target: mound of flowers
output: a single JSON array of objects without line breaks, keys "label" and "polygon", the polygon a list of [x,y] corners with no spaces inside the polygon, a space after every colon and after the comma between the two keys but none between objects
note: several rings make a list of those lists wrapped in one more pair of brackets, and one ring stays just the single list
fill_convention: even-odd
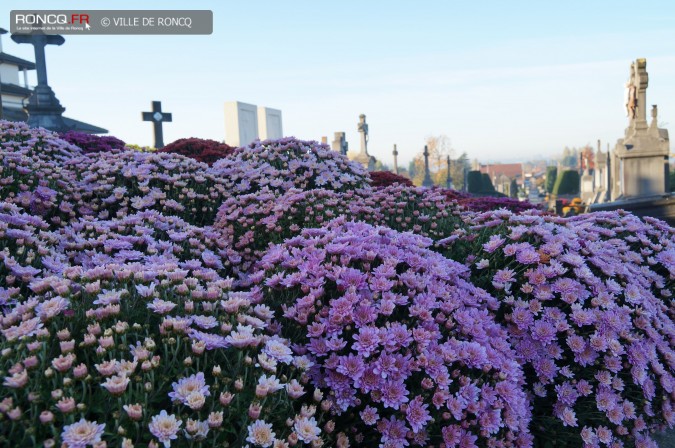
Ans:
[{"label": "mound of flowers", "polygon": [[456,202],[462,205],[473,212],[486,212],[498,209],[504,209],[509,210],[515,213],[525,212],[531,210],[542,210],[542,206],[525,201],[520,201],[516,199],[505,197],[481,196],[476,196],[466,193],[448,189],[441,190],[448,200]]},{"label": "mound of flowers", "polygon": [[81,174],[77,187],[84,203],[88,205],[89,210],[79,212],[84,216],[93,216],[99,219],[121,217],[142,210],[157,210],[166,215],[178,216],[193,224],[203,225],[212,223],[224,193],[225,186],[206,173],[207,165],[177,154],[125,151],[117,153],[99,153],[95,158],[88,156],[72,159],[67,164],[68,168]]},{"label": "mound of flowers", "polygon": [[409,231],[437,240],[445,237],[463,223],[462,214],[467,210],[453,202],[448,202],[442,190],[419,187],[412,187],[396,184],[388,187],[378,188],[366,195],[365,204],[379,210],[375,221],[368,221],[374,224],[385,226],[400,231]]},{"label": "mound of flowers", "polygon": [[74,131],[69,131],[58,135],[63,140],[76,146],[82,150],[84,154],[103,152],[109,152],[115,150],[125,150],[125,142],[113,136],[102,136]]},{"label": "mound of flowers", "polygon": [[216,270],[222,276],[230,273],[230,257],[237,255],[221,237],[219,233],[210,228],[194,226],[175,216],[166,216],[153,210],[147,210],[113,220],[96,220],[85,218],[63,229],[60,233],[59,243],[61,251],[67,255],[71,265],[78,265],[88,269],[107,264],[121,264],[130,262],[155,263],[159,260],[177,262],[200,262],[205,266]]},{"label": "mound of flowers", "polygon": [[30,128],[24,123],[0,121],[0,197],[3,201],[15,204],[36,215],[43,217],[51,224],[59,225],[76,217],[75,206],[78,200],[73,195],[75,179],[75,174],[63,166],[69,159],[83,155],[81,149],[59,138],[57,134],[40,128],[34,129]]},{"label": "mound of flowers", "polygon": [[89,270],[78,267],[67,268],[61,277],[49,277],[32,282],[32,292],[5,313],[0,324],[0,348],[2,355],[0,402],[0,445],[85,447],[90,446],[255,446],[262,447],[312,444],[323,436],[320,426],[333,425],[315,405],[299,406],[300,398],[310,402],[321,399],[306,382],[305,371],[312,365],[307,356],[292,354],[289,341],[277,335],[273,311],[266,305],[253,303],[249,293],[230,293],[231,280],[219,278],[213,270],[188,263],[131,264],[100,266]]},{"label": "mound of flowers", "polygon": [[475,197],[465,198],[459,201],[462,205],[475,212],[485,212],[500,209],[506,209],[516,213],[532,210],[541,210],[541,205],[533,204],[528,201],[519,201],[519,200],[506,197],[501,197],[483,196],[481,197]]},{"label": "mound of flowers", "polygon": [[0,201],[0,310],[13,301],[15,297],[22,293],[26,292],[26,286],[34,279],[40,276],[45,269],[58,272],[63,264],[65,258],[55,250],[59,240],[56,235],[49,231],[49,225],[40,217],[24,213],[22,209],[12,204]]},{"label": "mound of flowers", "polygon": [[411,180],[407,178],[394,173],[389,171],[373,171],[369,173],[371,181],[371,186],[375,188],[376,187],[385,187],[390,186],[395,184],[399,184],[411,187],[414,185]]},{"label": "mound of flowers", "polygon": [[377,213],[376,208],[365,205],[363,195],[370,191],[349,191],[342,193],[324,189],[302,190],[293,188],[280,196],[266,189],[254,194],[238,195],[227,199],[220,208],[213,227],[221,232],[221,237],[224,243],[238,253],[241,262],[238,268],[243,273],[249,272],[256,262],[260,260],[271,244],[280,243],[287,239],[298,235],[303,229],[318,227],[339,216],[345,216],[352,220],[362,220],[375,221]]},{"label": "mound of flowers", "polygon": [[[652,293],[651,284],[659,279],[644,275],[643,267],[628,246],[619,239],[587,238],[592,233],[564,219],[533,214],[517,214],[501,210],[475,216],[470,220],[474,225],[462,236],[454,235],[438,244],[446,247],[446,254],[471,265],[471,281],[497,297],[501,306],[495,314],[499,322],[507,325],[520,361],[524,363],[528,386],[533,396],[533,435],[540,440],[551,439],[564,446],[633,445],[654,446],[648,432],[675,424],[673,409],[675,358],[675,327],[668,315],[668,306]],[[462,239],[469,245],[455,244]]]},{"label": "mound of flowers", "polygon": [[216,162],[208,172],[222,181],[231,195],[250,194],[265,189],[282,193],[293,188],[305,190],[319,188],[341,191],[352,190],[368,186],[368,173],[360,164],[350,161],[346,157],[331,149],[328,145],[312,141],[304,141],[291,137],[275,140],[255,141],[248,146],[240,148],[233,154]]},{"label": "mound of flowers", "polygon": [[163,152],[180,154],[184,156],[192,158],[200,162],[210,165],[223,158],[231,154],[236,149],[226,144],[209,139],[191,138],[183,138],[173,142],[158,151]]},{"label": "mound of flowers", "polygon": [[388,187],[341,192],[324,189],[301,190],[293,188],[284,194],[265,189],[253,194],[239,195],[228,198],[220,208],[213,227],[220,231],[224,240],[241,258],[240,272],[247,273],[259,261],[271,244],[277,244],[297,235],[304,229],[319,227],[336,217],[343,216],[352,221],[361,221],[375,225],[385,226],[400,231],[410,231],[421,235],[439,239],[463,224],[462,215],[465,210],[455,204],[447,203],[441,191],[401,185],[393,185]]},{"label": "mound of flowers", "polygon": [[[574,230],[582,239],[590,241],[604,241],[622,249],[630,261],[640,267],[641,274],[647,277],[652,285],[652,291],[656,296],[661,298],[669,305],[672,318],[675,311],[675,304],[673,294],[675,290],[675,229],[664,222],[654,218],[647,217],[642,220],[638,217],[621,210],[616,212],[601,212],[576,216],[562,221],[568,228]],[[611,270],[606,273],[611,274]]]},{"label": "mound of flowers", "polygon": [[357,446],[401,447],[409,446],[531,446],[532,440],[528,432],[529,414],[527,399],[521,387],[523,377],[508,341],[505,329],[495,323],[486,308],[496,305],[494,299],[465,280],[467,269],[429,250],[430,239],[338,218],[322,228],[303,230],[300,235],[270,249],[261,262],[261,270],[253,276],[258,284],[251,293],[281,315],[281,334],[296,342],[296,354],[307,354],[315,365],[310,370],[312,382],[322,390],[336,417],[336,423]]}]

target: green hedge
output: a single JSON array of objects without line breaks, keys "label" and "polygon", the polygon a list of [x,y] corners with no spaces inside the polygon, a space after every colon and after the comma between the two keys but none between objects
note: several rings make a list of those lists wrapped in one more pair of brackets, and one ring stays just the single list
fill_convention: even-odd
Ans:
[{"label": "green hedge", "polygon": [[482,189],[482,176],[480,171],[473,170],[468,172],[468,176],[467,180],[468,184],[468,189],[469,193],[479,193]]},{"label": "green hedge", "polygon": [[558,195],[567,195],[578,194],[580,190],[580,177],[578,172],[574,170],[567,170],[563,172],[558,176],[553,189],[553,194],[557,196]]},{"label": "green hedge", "polygon": [[492,192],[496,191],[492,182],[489,175],[486,173],[482,173],[481,182],[481,190],[484,192]]},{"label": "green hedge", "polygon": [[509,189],[509,196],[512,198],[517,198],[518,196],[518,185],[516,179],[512,179]]}]

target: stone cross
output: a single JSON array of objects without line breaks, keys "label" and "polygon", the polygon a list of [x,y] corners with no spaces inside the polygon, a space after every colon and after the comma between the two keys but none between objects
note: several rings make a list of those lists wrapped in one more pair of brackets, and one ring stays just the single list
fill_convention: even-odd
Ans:
[{"label": "stone cross", "polygon": [[142,117],[143,121],[149,121],[153,122],[154,128],[155,148],[159,149],[164,147],[162,122],[172,122],[172,114],[170,113],[162,112],[161,107],[161,101],[152,101],[152,112],[142,112]]},{"label": "stone cross", "polygon": [[393,154],[394,160],[394,170],[395,174],[396,174],[400,173],[398,171],[397,156],[398,156],[397,146],[398,145],[394,144]]},{"label": "stone cross", "polygon": [[452,188],[451,166],[451,159],[449,155],[447,155],[447,174],[446,185],[448,189]]},{"label": "stone cross", "polygon": [[25,43],[34,45],[36,71],[37,75],[38,85],[48,85],[47,78],[45,51],[45,46],[50,45],[61,45],[66,41],[61,35],[47,35],[40,33],[36,33],[32,34],[13,34],[11,39],[20,44]]},{"label": "stone cross", "polygon": [[424,148],[425,170],[424,180],[423,181],[422,186],[426,187],[430,187],[433,186],[433,182],[430,176],[429,165],[429,155],[428,146],[426,145],[425,144]]},{"label": "stone cross", "polygon": [[368,125],[366,122],[366,117],[364,113],[359,116],[358,131],[361,135],[361,141],[360,154],[368,155],[367,149],[368,137],[369,137],[368,132]]},{"label": "stone cross", "polygon": [[61,35],[46,35],[42,33],[34,33],[32,34],[12,34],[12,40],[19,44],[31,44],[34,48],[36,69],[38,84],[34,89],[26,107],[28,115],[28,125],[32,127],[43,127],[50,130],[60,132],[65,132],[69,130],[66,125],[61,114],[66,110],[62,106],[49,85],[48,86],[45,52],[46,45],[61,45],[66,41]]}]

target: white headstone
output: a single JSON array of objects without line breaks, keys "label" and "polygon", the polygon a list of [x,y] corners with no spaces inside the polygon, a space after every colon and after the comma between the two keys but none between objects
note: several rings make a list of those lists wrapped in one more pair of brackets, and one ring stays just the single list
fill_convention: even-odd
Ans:
[{"label": "white headstone", "polygon": [[225,120],[226,142],[228,145],[238,147],[247,145],[255,140],[259,138],[258,127],[258,108],[254,105],[235,101],[225,102]]},{"label": "white headstone", "polygon": [[272,139],[278,139],[283,137],[282,122],[282,114],[281,110],[274,109],[260,106],[257,111],[258,117],[258,124],[259,136],[261,140]]}]

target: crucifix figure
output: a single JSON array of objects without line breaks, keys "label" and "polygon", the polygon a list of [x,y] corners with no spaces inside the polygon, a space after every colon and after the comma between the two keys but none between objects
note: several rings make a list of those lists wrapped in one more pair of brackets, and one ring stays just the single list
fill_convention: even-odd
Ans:
[{"label": "crucifix figure", "polygon": [[424,148],[425,170],[424,180],[423,181],[422,186],[427,187],[431,187],[433,186],[433,182],[430,176],[429,165],[429,155],[428,146],[426,145],[425,144]]},{"label": "crucifix figure", "polygon": [[162,112],[161,107],[161,101],[152,101],[152,112],[142,112],[142,117],[143,121],[149,121],[153,122],[155,143],[155,148],[160,149],[164,147],[162,122],[172,122],[172,114],[170,113]]},{"label": "crucifix figure", "polygon": [[361,144],[360,153],[363,154],[368,155],[367,149],[368,137],[369,137],[368,132],[368,125],[366,122],[366,117],[364,113],[359,116],[359,121],[357,130],[361,135]]},{"label": "crucifix figure", "polygon": [[12,34],[12,40],[20,44],[30,44],[34,46],[36,68],[38,84],[35,88],[26,106],[26,110],[29,116],[28,121],[29,126],[34,127],[43,127],[54,131],[63,132],[68,130],[63,119],[62,114],[65,110],[61,105],[50,86],[48,85],[45,52],[46,45],[61,45],[66,41],[61,35],[48,35],[41,33],[34,33],[32,34]]}]

